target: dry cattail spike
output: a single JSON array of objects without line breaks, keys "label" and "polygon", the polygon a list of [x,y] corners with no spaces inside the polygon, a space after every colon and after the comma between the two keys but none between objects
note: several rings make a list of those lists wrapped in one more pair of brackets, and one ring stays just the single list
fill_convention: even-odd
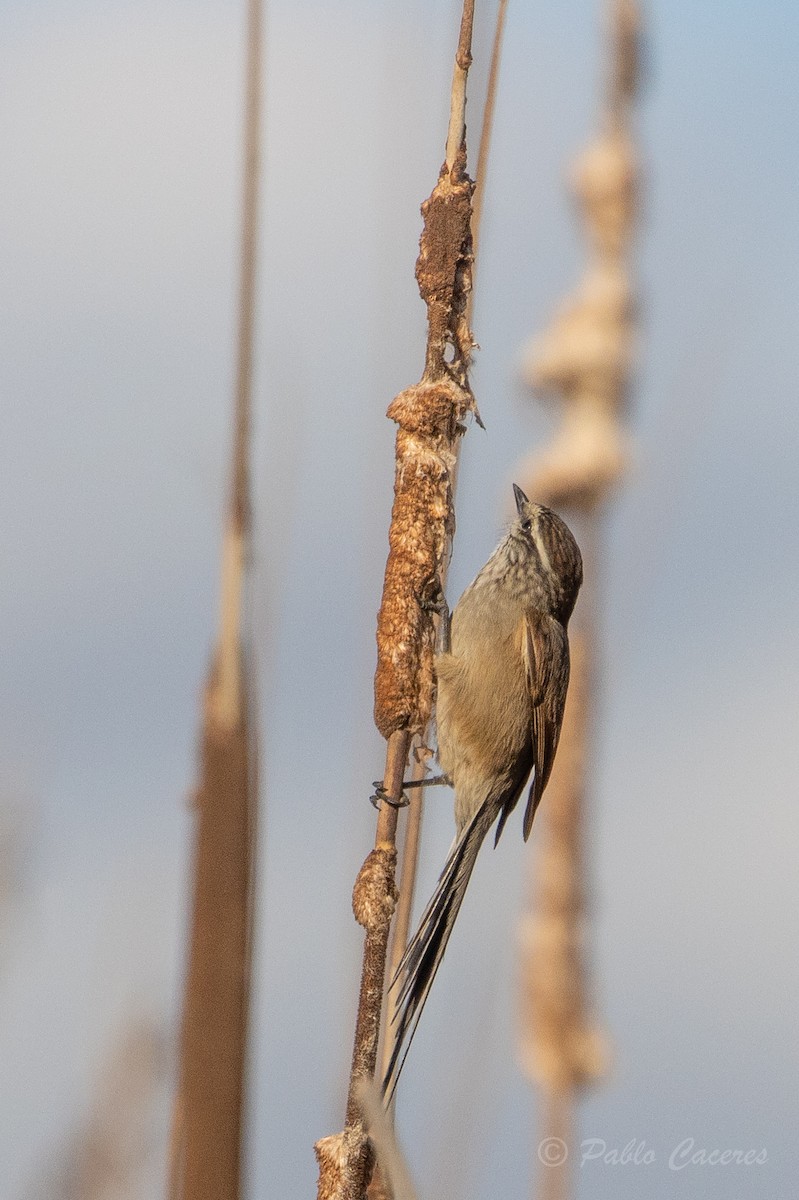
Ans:
[{"label": "dry cattail spike", "polygon": [[319,1167],[318,1196],[343,1200],[363,1200],[373,1165],[359,1100],[361,1081],[375,1074],[389,926],[396,898],[395,882],[397,807],[412,737],[424,729],[433,705],[433,625],[429,602],[435,600],[453,531],[452,486],[458,444],[467,412],[478,413],[467,377],[473,342],[466,315],[471,279],[471,202],[473,185],[466,172],[465,118],[466,80],[470,63],[474,0],[464,0],[453,78],[445,163],[433,192],[422,207],[424,225],[416,271],[420,292],[427,307],[428,331],[424,372],[419,383],[396,396],[387,413],[397,424],[394,499],[383,593],[377,628],[378,659],[375,680],[375,721],[387,744],[383,803],[379,812],[374,848],[356,882],[352,906],[366,931],[345,1129],[341,1134],[319,1140],[315,1148]]},{"label": "dry cattail spike", "polygon": [[462,412],[460,388],[446,379],[435,383],[421,383],[400,394],[389,407],[388,415],[397,421],[395,494],[389,538],[389,550],[377,630],[378,662],[375,680],[375,722],[384,738],[399,730],[421,733],[430,717],[433,692],[432,656],[433,632],[431,614],[423,606],[424,599],[431,599],[441,564],[446,556],[453,525],[451,495],[457,421]]},{"label": "dry cattail spike", "polygon": [[428,308],[428,339],[423,380],[396,396],[386,414],[397,423],[395,492],[383,593],[377,628],[378,662],[375,680],[375,723],[385,738],[400,729],[421,734],[429,719],[433,695],[432,655],[433,631],[431,614],[423,605],[432,598],[448,553],[454,526],[452,487],[458,442],[466,413],[477,411],[467,376],[473,340],[465,316],[471,277],[471,239],[470,228],[472,184],[465,174],[465,154],[457,154],[453,168],[455,180],[445,164],[433,193],[421,208],[425,219],[416,271],[420,292]]},{"label": "dry cattail spike", "polygon": [[574,189],[583,211],[595,251],[612,259],[622,257],[627,249],[634,224],[637,206],[637,170],[634,143],[624,128],[614,127],[588,147],[578,159],[573,169],[572,177]]},{"label": "dry cattail spike", "polygon": [[[423,789],[416,787],[410,795],[402,854],[401,876],[396,916],[393,926],[387,981],[392,979],[399,965],[408,939],[414,895],[424,801]],[[497,11],[478,153],[471,222],[472,260],[476,254],[479,241],[500,65],[507,4],[507,0],[499,0]],[[426,773],[426,764],[433,752],[424,745],[429,735],[425,732],[417,741],[411,763],[411,779],[421,781]],[[472,261],[470,285],[466,299],[465,326],[471,342],[471,316],[474,298],[474,261]],[[386,996],[387,1008],[384,1029],[392,1029],[397,999],[396,992],[390,990]],[[375,1171],[369,1191],[370,1200],[382,1200],[380,1172]],[[386,1037],[382,1048],[381,1075],[385,1075],[391,1055],[391,1039]],[[443,557],[439,571],[440,587],[445,588],[448,563],[447,558]],[[457,457],[451,471],[451,486],[453,498],[457,480]]]},{"label": "dry cattail spike", "polygon": [[447,156],[432,194],[421,206],[424,223],[416,269],[418,288],[427,308],[428,329],[424,373],[419,383],[396,396],[386,414],[397,423],[395,495],[389,538],[390,545],[377,631],[378,661],[375,679],[375,723],[385,738],[402,729],[421,734],[429,720],[433,697],[432,653],[433,635],[432,616],[423,603],[432,598],[446,563],[454,525],[452,494],[457,447],[467,412],[479,416],[468,378],[473,341],[466,314],[471,287],[472,257],[471,216],[474,185],[466,172],[465,119],[465,84],[470,58],[473,0],[465,0],[453,80]]}]

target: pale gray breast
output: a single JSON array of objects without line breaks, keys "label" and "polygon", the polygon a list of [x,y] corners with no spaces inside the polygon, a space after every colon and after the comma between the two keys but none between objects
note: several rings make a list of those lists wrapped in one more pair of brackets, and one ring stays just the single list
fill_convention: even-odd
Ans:
[{"label": "pale gray breast", "polygon": [[497,588],[469,588],[453,612],[451,653],[437,658],[438,695],[437,722],[440,766],[453,780],[457,796],[458,821],[484,802],[490,792],[501,792],[509,779],[518,773],[520,757],[530,753],[531,725],[531,703],[521,646],[523,611],[518,602],[509,602]]}]

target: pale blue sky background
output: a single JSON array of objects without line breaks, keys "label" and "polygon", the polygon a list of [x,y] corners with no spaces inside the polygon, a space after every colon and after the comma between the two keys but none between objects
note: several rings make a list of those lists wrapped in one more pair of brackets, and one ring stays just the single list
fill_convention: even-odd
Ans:
[{"label": "pale blue sky background", "polygon": [[[88,1107],[97,1076],[128,1019],[147,1013],[175,1029],[199,690],[215,625],[218,539],[228,432],[237,259],[243,7],[211,2],[12,2],[0,11],[0,227],[2,338],[0,802],[30,811],[24,889],[0,948],[0,1175],[4,1197],[17,1198]],[[796,1175],[796,799],[799,668],[797,526],[799,247],[796,218],[797,10],[792,4],[650,3],[649,66],[640,123],[648,179],[639,259],[643,336],[633,416],[637,464],[608,524],[604,645],[606,679],[593,818],[596,996],[614,1048],[613,1074],[582,1108],[581,1134],[618,1146],[641,1139],[658,1155],[651,1167],[585,1165],[579,1195],[604,1200],[641,1196],[749,1200],[790,1195]],[[341,1126],[361,941],[348,907],[352,881],[374,834],[368,784],[382,770],[382,743],[370,723],[375,620],[384,566],[394,439],[385,406],[422,371],[424,312],[413,277],[422,202],[442,160],[457,9],[455,2],[316,4],[271,0],[267,26],[265,183],[255,458],[258,528],[250,618],[260,662],[264,787],[249,1169],[253,1196],[314,1194],[313,1140]],[[480,350],[473,379],[487,431],[469,430],[461,473],[452,598],[487,556],[499,531],[514,461],[551,432],[553,417],[530,402],[517,381],[521,347],[580,275],[584,248],[563,188],[564,169],[594,130],[600,56],[598,3],[511,4],[474,319]],[[400,1128],[422,1196],[526,1197],[536,1142],[533,1097],[514,1063],[514,942],[527,858],[516,823],[495,853],[485,851],[406,1070]],[[668,1171],[668,1153],[688,1135],[705,1148],[767,1148],[765,1165]],[[422,865],[426,892],[451,841],[450,798],[431,796]],[[474,148],[493,8],[479,18],[470,129]]]}]

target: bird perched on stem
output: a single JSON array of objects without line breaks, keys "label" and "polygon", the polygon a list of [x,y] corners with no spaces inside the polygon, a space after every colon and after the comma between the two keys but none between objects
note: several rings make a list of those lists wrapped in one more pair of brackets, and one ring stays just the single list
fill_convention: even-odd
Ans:
[{"label": "bird perched on stem", "polygon": [[435,661],[437,684],[436,718],[439,762],[455,792],[456,837],[439,881],[391,984],[399,990],[393,1049],[383,1086],[387,1101],[391,1098],[424,1005],[445,950],[481,845],[497,818],[495,845],[532,772],[523,828],[525,841],[551,772],[560,733],[569,678],[568,624],[582,581],[582,556],[566,524],[549,508],[530,502],[519,487],[513,484],[518,515],[484,567],[462,595],[449,621],[444,614],[445,642]]}]

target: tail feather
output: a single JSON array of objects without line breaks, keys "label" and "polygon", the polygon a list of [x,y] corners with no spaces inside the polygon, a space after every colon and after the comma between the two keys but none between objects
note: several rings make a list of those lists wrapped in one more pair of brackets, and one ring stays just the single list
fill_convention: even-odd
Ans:
[{"label": "tail feather", "polygon": [[390,986],[394,987],[403,979],[397,999],[393,1050],[383,1083],[384,1096],[389,1103],[395,1089],[429,992],[442,959],[473,870],[480,847],[498,811],[485,804],[464,828],[454,844],[432,897],[423,914],[418,928],[407,948]]}]

